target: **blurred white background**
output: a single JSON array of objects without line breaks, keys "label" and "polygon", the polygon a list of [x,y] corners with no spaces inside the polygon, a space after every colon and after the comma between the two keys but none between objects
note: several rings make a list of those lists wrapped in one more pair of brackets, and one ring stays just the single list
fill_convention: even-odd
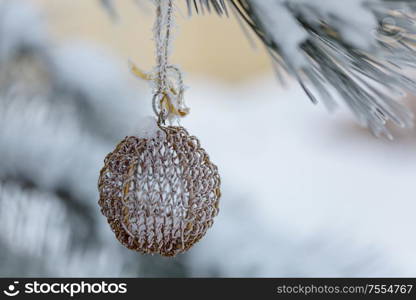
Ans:
[{"label": "blurred white background", "polygon": [[[358,126],[350,113],[343,108],[330,116],[321,105],[313,106],[297,84],[289,80],[286,88],[279,86],[268,65],[268,60],[261,48],[253,52],[235,22],[214,17],[196,17],[190,20],[181,19],[174,61],[182,65],[187,74],[186,101],[192,113],[181,123],[198,136],[223,176],[223,192],[220,215],[206,237],[189,252],[174,259],[166,259],[133,253],[119,245],[99,211],[96,183],[104,157],[122,137],[137,132],[142,117],[150,113],[150,88],[129,74],[127,64],[129,57],[145,68],[152,66],[151,12],[134,8],[129,1],[119,1],[120,23],[114,25],[96,1],[38,0],[1,0],[0,10],[4,14],[0,26],[0,158],[0,276],[7,276],[300,276],[416,276],[416,241],[413,233],[416,226],[414,187],[416,163],[416,130],[393,130],[396,138],[393,142],[375,138],[365,129]],[[409,96],[404,102],[414,109],[416,100]]]}]

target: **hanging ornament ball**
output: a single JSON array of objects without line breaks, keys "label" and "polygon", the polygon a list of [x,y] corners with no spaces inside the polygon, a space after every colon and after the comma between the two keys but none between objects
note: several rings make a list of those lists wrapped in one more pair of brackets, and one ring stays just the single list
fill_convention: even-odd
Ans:
[{"label": "hanging ornament ball", "polygon": [[208,155],[201,147],[198,139],[187,132],[183,127],[174,126],[166,127],[161,126],[153,138],[141,138],[133,136],[127,137],[119,144],[113,152],[107,155],[99,180],[100,205],[102,213],[106,218],[117,238],[127,248],[148,254],[159,254],[163,256],[174,256],[179,253],[186,251],[204,236],[208,228],[212,226],[214,217],[218,214],[220,191],[220,177],[216,166],[210,162]]}]

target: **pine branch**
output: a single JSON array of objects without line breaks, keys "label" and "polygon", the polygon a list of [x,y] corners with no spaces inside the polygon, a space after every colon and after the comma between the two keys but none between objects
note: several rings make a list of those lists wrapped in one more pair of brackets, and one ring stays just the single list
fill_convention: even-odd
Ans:
[{"label": "pine branch", "polygon": [[[387,123],[392,122],[400,127],[411,127],[413,123],[413,115],[408,109],[394,101],[406,93],[416,93],[416,82],[401,73],[404,68],[416,68],[415,60],[416,30],[414,14],[416,10],[416,2],[412,0],[352,0],[344,1],[322,0],[186,0],[190,16],[194,11],[198,14],[215,13],[221,16],[228,16],[230,11],[255,33],[265,46],[273,61],[277,74],[284,70],[296,79],[313,103],[323,102],[330,111],[336,107],[336,99],[341,98],[355,115],[361,124],[369,128],[377,136],[385,136],[392,139],[392,135],[386,127]],[[108,9],[112,10],[111,0],[100,0]]]},{"label": "pine branch", "polygon": [[[303,0],[229,0],[228,4],[229,8],[235,10],[243,21],[251,28],[265,45],[277,66],[283,69],[296,78],[313,103],[322,100],[330,110],[335,106],[334,98],[341,97],[357,117],[360,123],[370,128],[376,136],[393,137],[385,126],[389,120],[401,127],[411,127],[413,122],[413,116],[406,108],[396,102],[393,98],[406,92],[416,93],[416,82],[400,73],[402,67],[416,67],[414,59],[416,41],[413,36],[416,32],[415,21],[412,14],[416,7],[415,2],[410,0],[374,0],[370,1],[356,0],[342,2],[322,0],[307,1]],[[200,9],[221,1],[208,1],[200,0],[194,6]]]}]

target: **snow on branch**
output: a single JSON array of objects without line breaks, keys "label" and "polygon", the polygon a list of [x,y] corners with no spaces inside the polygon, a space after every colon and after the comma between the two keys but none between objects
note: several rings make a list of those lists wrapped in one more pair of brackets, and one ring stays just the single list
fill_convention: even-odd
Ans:
[{"label": "snow on branch", "polygon": [[[341,97],[363,125],[371,129],[376,136],[393,137],[385,126],[389,120],[401,127],[410,127],[413,123],[413,115],[404,107],[395,101],[397,96],[401,96],[406,92],[416,93],[416,82],[399,72],[405,67],[414,67],[414,35],[416,31],[414,13],[416,6],[413,1],[352,0],[346,1],[318,0],[232,0],[227,2],[259,37],[265,45],[278,66],[278,70],[283,69],[296,78],[313,103],[322,100],[330,110],[335,107],[335,98]],[[207,6],[220,1],[199,1],[200,6]]]},{"label": "snow on branch", "polygon": [[[416,41],[414,37],[416,30],[414,13],[416,9],[416,2],[409,0],[351,0],[345,1],[317,0],[186,0],[191,15],[193,11],[197,13],[214,12],[221,16],[228,16],[231,9],[244,24],[251,28],[264,44],[274,61],[277,73],[284,70],[296,79],[314,104],[321,100],[331,111],[336,107],[335,99],[341,98],[355,115],[361,124],[369,128],[377,136],[393,138],[386,126],[390,121],[400,127],[409,127],[413,125],[413,114],[395,100],[408,92],[416,93],[416,82],[402,74],[402,68],[416,66],[414,59],[415,51],[414,46]],[[112,0],[101,0],[109,8]]]}]

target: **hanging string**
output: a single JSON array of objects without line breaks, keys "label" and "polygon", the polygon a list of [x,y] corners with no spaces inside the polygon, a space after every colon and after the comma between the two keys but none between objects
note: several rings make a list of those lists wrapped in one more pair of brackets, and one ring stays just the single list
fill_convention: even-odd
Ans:
[{"label": "hanging string", "polygon": [[181,72],[178,67],[169,64],[169,60],[172,37],[172,31],[174,20],[174,13],[173,0],[156,0],[157,9],[156,10],[156,20],[154,28],[154,32],[156,47],[156,61],[157,65],[155,70],[155,74],[153,79],[155,84],[155,92],[153,100],[153,108],[155,113],[159,119],[159,124],[164,124],[168,119],[171,120],[178,117],[182,117],[188,114],[188,110],[184,104],[183,98],[184,88]]},{"label": "hanging string", "polygon": [[171,34],[173,18],[172,12],[173,6],[173,0],[158,0],[156,15],[155,33],[156,51],[157,73],[157,80],[158,92],[165,92],[167,89],[167,77],[169,54],[171,39],[172,35]]}]

